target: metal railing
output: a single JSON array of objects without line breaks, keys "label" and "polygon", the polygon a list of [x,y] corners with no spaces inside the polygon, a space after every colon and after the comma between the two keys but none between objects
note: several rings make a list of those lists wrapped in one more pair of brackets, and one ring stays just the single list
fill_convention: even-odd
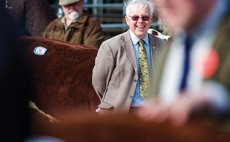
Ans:
[{"label": "metal railing", "polygon": [[[109,3],[109,1],[104,0],[84,0],[83,8],[90,11],[91,15],[101,24],[101,26],[105,32],[108,36],[109,37],[113,35],[115,33],[120,33],[125,31],[129,28],[128,27],[124,19],[125,13],[124,6],[124,2],[125,1],[121,0],[119,4],[119,2],[113,3]],[[56,6],[57,12],[57,16],[59,17],[63,15],[63,12],[61,8],[57,5]],[[155,28],[159,25],[156,23],[152,23],[151,28]]]}]

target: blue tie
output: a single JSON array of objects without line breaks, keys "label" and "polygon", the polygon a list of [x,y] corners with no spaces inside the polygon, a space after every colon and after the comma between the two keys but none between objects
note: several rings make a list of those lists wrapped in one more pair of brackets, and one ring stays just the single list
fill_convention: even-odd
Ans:
[{"label": "blue tie", "polygon": [[183,70],[182,78],[180,86],[180,90],[181,92],[185,90],[187,86],[187,78],[189,73],[190,65],[190,50],[192,45],[192,41],[190,37],[188,35],[185,40],[184,46],[185,45],[184,53],[184,57]]}]

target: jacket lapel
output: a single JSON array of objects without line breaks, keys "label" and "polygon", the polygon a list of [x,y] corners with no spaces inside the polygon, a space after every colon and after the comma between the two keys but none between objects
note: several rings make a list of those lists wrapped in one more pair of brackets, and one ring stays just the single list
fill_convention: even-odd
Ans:
[{"label": "jacket lapel", "polygon": [[133,66],[134,69],[137,73],[137,67],[135,53],[134,54],[134,49],[131,39],[129,32],[130,31],[128,31],[124,33],[123,38],[123,42],[121,44],[124,49],[125,54],[126,53],[129,60]]},{"label": "jacket lapel", "polygon": [[157,57],[158,49],[159,44],[160,45],[156,39],[157,38],[152,37],[154,36],[149,35],[150,47],[151,56],[152,68],[154,71],[153,67],[154,68],[155,61],[154,57],[155,58],[156,55]]}]

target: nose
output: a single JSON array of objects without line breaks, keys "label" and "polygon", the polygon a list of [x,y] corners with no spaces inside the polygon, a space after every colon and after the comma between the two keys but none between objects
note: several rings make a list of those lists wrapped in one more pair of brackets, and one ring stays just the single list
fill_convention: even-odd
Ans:
[{"label": "nose", "polygon": [[144,21],[141,16],[140,16],[138,20],[138,22],[143,22]]},{"label": "nose", "polygon": [[73,3],[72,5],[71,3],[69,6],[68,4],[68,9],[71,9],[71,11],[74,7]]},{"label": "nose", "polygon": [[73,5],[70,5],[69,8],[70,9],[72,10],[74,7]]}]

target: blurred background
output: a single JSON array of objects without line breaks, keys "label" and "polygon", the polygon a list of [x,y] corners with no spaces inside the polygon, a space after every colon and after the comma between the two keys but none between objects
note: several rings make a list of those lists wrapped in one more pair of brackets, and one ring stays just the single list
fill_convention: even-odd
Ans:
[{"label": "blurred background", "polygon": [[[125,13],[124,7],[125,3],[125,1],[123,0],[84,0],[84,9],[89,11],[94,18],[100,23],[105,33],[105,38],[107,39],[114,36],[119,34],[127,30],[127,26],[124,19]],[[53,9],[56,14],[57,17],[61,17],[63,14],[61,7],[58,5],[58,1],[60,0],[48,0],[52,9]],[[155,29],[159,31],[160,31],[156,16],[154,14],[154,21],[152,24],[151,28]]]}]

